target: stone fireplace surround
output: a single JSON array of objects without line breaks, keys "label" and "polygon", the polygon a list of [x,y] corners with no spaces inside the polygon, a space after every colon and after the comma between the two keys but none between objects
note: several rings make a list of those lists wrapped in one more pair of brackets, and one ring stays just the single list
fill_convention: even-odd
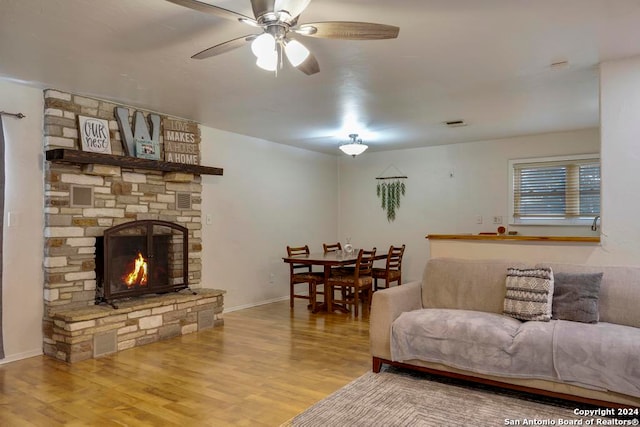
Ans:
[{"label": "stone fireplace surround", "polygon": [[[98,164],[86,165],[44,162],[45,204],[44,290],[43,349],[45,354],[66,362],[74,362],[107,354],[223,324],[223,291],[201,288],[201,249],[202,245],[201,198],[201,179],[199,175]],[[109,305],[95,305],[95,241],[107,228],[128,222],[147,219],[173,222],[188,228],[188,261],[190,289],[161,295],[150,295],[121,302],[116,310]],[[108,119],[113,154],[123,155],[122,143],[114,113],[115,107],[123,107],[114,103],[47,89],[44,93],[44,149],[79,149],[78,115]],[[90,187],[93,193],[93,205],[89,207],[74,207],[71,202],[71,186]],[[176,193],[190,194],[191,209],[179,209],[176,202]],[[200,143],[199,126],[196,140]],[[130,107],[130,117],[135,112]]]}]

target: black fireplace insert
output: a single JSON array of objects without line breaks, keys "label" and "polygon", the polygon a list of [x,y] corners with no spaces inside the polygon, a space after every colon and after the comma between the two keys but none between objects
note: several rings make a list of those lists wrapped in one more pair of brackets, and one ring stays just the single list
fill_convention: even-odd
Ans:
[{"label": "black fireplace insert", "polygon": [[181,290],[188,287],[188,229],[175,223],[157,220],[142,220],[127,223],[107,229],[102,237],[96,238],[96,305],[104,302],[112,304],[116,300],[148,294],[155,294]]}]

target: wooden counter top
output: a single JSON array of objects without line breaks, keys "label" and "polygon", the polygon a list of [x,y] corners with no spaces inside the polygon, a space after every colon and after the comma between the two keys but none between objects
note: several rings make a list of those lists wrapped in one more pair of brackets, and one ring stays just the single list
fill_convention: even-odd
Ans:
[{"label": "wooden counter top", "polygon": [[584,243],[600,243],[600,237],[580,236],[537,236],[515,235],[488,235],[456,234],[430,234],[425,237],[431,240],[461,240],[484,241],[496,241],[519,242],[527,242],[531,241],[536,242],[561,242]]}]

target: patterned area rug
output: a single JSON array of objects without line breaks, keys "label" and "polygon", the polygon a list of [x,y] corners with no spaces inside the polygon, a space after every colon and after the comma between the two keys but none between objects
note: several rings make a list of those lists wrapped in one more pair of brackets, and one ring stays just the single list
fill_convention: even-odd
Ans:
[{"label": "patterned area rug", "polygon": [[601,417],[575,415],[574,410],[579,408],[593,410],[598,408],[579,404],[476,384],[393,368],[388,368],[377,374],[369,372],[308,409],[283,425],[299,427],[384,426],[489,426],[524,425],[589,425],[588,420],[594,420],[593,425],[612,425],[597,423],[597,419],[612,421]]}]

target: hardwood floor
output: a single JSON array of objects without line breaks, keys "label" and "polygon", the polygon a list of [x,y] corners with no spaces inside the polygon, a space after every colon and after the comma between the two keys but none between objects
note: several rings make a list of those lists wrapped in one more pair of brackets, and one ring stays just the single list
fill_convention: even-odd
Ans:
[{"label": "hardwood floor", "polygon": [[289,309],[289,302],[285,301],[225,314],[224,326],[128,350],[106,357],[80,362],[70,365],[45,357],[36,357],[0,366],[0,426],[277,426],[371,369],[369,350],[368,318],[339,314],[312,314],[306,308],[306,300],[297,300],[294,311]]}]

